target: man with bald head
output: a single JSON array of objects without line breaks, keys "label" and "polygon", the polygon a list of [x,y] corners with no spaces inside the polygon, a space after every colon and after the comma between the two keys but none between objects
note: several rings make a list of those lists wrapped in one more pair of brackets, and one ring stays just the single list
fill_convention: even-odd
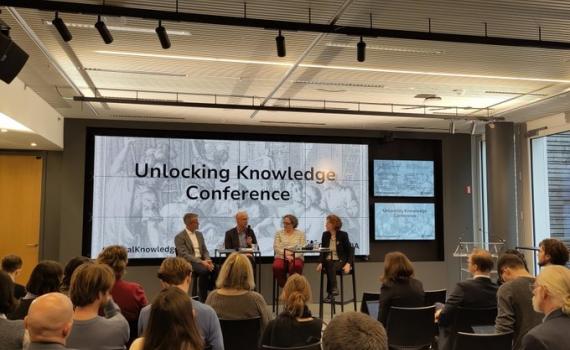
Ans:
[{"label": "man with bald head", "polygon": [[238,211],[235,216],[236,222],[236,226],[226,232],[225,237],[225,248],[238,250],[241,248],[251,248],[253,244],[257,244],[257,240],[254,232],[248,224],[248,215],[246,211]]},{"label": "man with bald head", "polygon": [[71,332],[73,321],[73,306],[70,299],[66,295],[59,293],[48,293],[38,297],[32,302],[24,322],[25,327],[29,334],[30,340],[30,344],[27,350],[48,350],[67,349],[65,346],[67,338]]}]

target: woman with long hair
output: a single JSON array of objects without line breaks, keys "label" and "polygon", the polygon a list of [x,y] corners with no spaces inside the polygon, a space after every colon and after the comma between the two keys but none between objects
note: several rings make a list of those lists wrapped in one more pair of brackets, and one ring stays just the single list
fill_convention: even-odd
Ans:
[{"label": "woman with long hair", "polygon": [[414,270],[411,262],[406,255],[400,252],[393,252],[386,254],[384,261],[384,274],[381,278],[382,285],[380,291],[379,312],[378,319],[385,327],[388,319],[388,314],[391,306],[404,307],[419,307],[424,306],[424,292],[422,282],[414,278]]},{"label": "woman with long hair", "polygon": [[149,321],[142,338],[135,339],[129,350],[202,350],[204,347],[204,343],[197,327],[194,316],[191,300],[188,295],[178,288],[174,287],[170,287],[161,291],[152,303]]},{"label": "woman with long hair", "polygon": [[311,290],[309,282],[304,276],[297,274],[293,274],[288,279],[283,289],[281,297],[285,306],[283,312],[275,319],[269,323],[263,334],[261,344],[264,345],[280,347],[291,347],[302,346],[312,344],[319,342],[321,338],[322,320],[312,317],[311,313],[308,308],[308,304],[311,299]]}]

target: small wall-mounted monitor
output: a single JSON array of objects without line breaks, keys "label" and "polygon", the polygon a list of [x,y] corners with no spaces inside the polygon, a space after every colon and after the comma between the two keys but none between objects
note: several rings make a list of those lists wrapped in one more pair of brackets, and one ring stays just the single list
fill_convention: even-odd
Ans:
[{"label": "small wall-mounted monitor", "polygon": [[374,162],[374,196],[389,197],[434,197],[434,161],[430,160],[392,160],[376,159]]},{"label": "small wall-mounted monitor", "polygon": [[375,240],[435,240],[435,204],[431,203],[375,203]]}]

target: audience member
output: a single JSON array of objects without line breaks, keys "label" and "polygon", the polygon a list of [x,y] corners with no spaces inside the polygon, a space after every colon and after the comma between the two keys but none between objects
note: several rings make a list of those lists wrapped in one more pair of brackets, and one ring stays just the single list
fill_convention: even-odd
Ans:
[{"label": "audience member", "polygon": [[216,282],[217,289],[211,292],[205,303],[213,308],[220,319],[234,320],[247,319],[261,317],[261,329],[263,330],[269,321],[270,315],[267,305],[262,295],[253,291],[254,285],[253,274],[253,270],[248,258],[241,253],[231,253],[222,266],[219,276]]},{"label": "audience member", "polygon": [[47,260],[41,262],[35,266],[26,285],[27,293],[22,299],[16,310],[7,317],[10,319],[24,319],[28,312],[30,305],[35,298],[44,294],[55,292],[59,292],[59,290],[63,274],[63,268],[58,262]]},{"label": "audience member", "polygon": [[144,290],[140,284],[123,280],[128,262],[128,253],[126,247],[115,245],[106,248],[98,255],[97,262],[108,265],[114,271],[115,279],[114,285],[111,291],[111,295],[129,324],[131,337],[130,341],[135,340],[137,333],[137,327],[140,310],[149,303],[148,302]]},{"label": "audience member", "polygon": [[331,302],[334,296],[338,295],[337,282],[336,273],[342,271],[349,274],[351,267],[349,261],[351,252],[351,248],[348,234],[344,231],[341,231],[342,225],[342,220],[336,215],[332,214],[327,216],[325,226],[326,230],[322,235],[321,243],[323,248],[330,248],[330,253],[321,253],[320,262],[317,267],[317,272],[324,268],[327,278],[327,296],[324,302]]},{"label": "audience member", "polygon": [[[204,340],[206,346],[210,346],[212,350],[224,350],[223,338],[219,321],[215,312],[211,307],[200,302],[192,299],[191,305],[195,313],[197,325]],[[164,289],[171,287],[177,287],[187,294],[190,288],[192,271],[191,264],[181,257],[171,257],[163,260],[158,272],[158,277],[160,280],[161,288]],[[151,305],[147,305],[141,311],[138,324],[138,335],[142,336],[148,325],[151,312]],[[192,313],[191,309],[186,312]]]},{"label": "audience member", "polygon": [[55,292],[45,294],[36,298],[31,305],[27,316],[24,321],[25,327],[29,334],[31,343],[26,350],[51,350],[66,349],[66,341],[71,332],[73,323],[73,306],[69,298],[61,293]]},{"label": "audience member", "polygon": [[455,320],[457,307],[472,308],[488,308],[497,306],[497,285],[491,281],[490,274],[494,264],[492,256],[488,251],[480,249],[474,249],[468,258],[468,270],[472,274],[473,278],[458,283],[453,291],[449,296],[445,304],[444,308],[436,313],[436,317],[439,321],[440,335],[438,342],[439,350],[446,350],[450,349],[452,345],[450,341],[451,332],[450,328]]},{"label": "audience member", "polygon": [[26,295],[26,289],[23,285],[16,283],[16,278],[21,274],[22,270],[23,263],[22,259],[18,256],[14,255],[8,255],[3,258],[1,263],[2,267],[2,271],[6,272],[11,278],[14,283],[14,294],[15,298],[19,300]]},{"label": "audience member", "polygon": [[[129,339],[129,324],[121,313],[119,307],[114,303],[110,293],[115,281],[113,270],[105,264],[83,264],[76,269],[72,276],[70,288],[70,297],[75,307],[74,316],[74,325],[67,343],[69,347],[80,349],[103,349],[107,350],[124,349]],[[105,318],[97,315],[101,306],[104,310]]]},{"label": "audience member", "polygon": [[382,324],[365,314],[357,312],[345,312],[333,318],[323,333],[322,350],[388,350],[387,337],[386,332]]},{"label": "audience member", "polygon": [[68,261],[69,262],[65,265],[63,278],[60,290],[63,294],[69,295],[69,291],[71,280],[72,275],[76,268],[85,263],[89,263],[92,261],[88,257],[82,256],[77,256]]},{"label": "audience member", "polygon": [[289,347],[302,346],[319,342],[321,338],[322,321],[317,318],[313,318],[308,308],[308,304],[311,299],[311,288],[309,283],[304,276],[297,274],[293,274],[288,279],[283,289],[281,297],[284,303],[284,311],[275,319],[270,321],[262,336],[262,345],[281,347]]},{"label": "audience member", "polygon": [[0,348],[5,349],[22,349],[24,345],[24,325],[22,320],[8,320],[6,315],[14,311],[18,302],[14,296],[14,284],[10,275],[4,271],[0,271]]},{"label": "audience member", "polygon": [[520,350],[522,337],[531,329],[537,325],[540,324],[543,316],[533,310],[531,287],[535,280],[525,268],[523,261],[517,255],[511,254],[504,254],[499,258],[497,269],[499,275],[504,282],[499,288],[497,294],[497,302],[498,314],[496,320],[495,328],[498,333],[504,333],[513,332],[513,350]]},{"label": "audience member", "polygon": [[204,345],[195,322],[191,299],[189,298],[187,293],[176,287],[168,287],[160,292],[153,302],[151,307],[150,316],[148,320],[148,326],[144,332],[143,337],[135,340],[130,348],[132,350],[200,350],[204,349]]},{"label": "audience member", "polygon": [[305,234],[301,231],[297,229],[298,224],[298,220],[294,215],[288,214],[282,218],[283,229],[279,231],[275,234],[274,243],[273,245],[275,256],[273,264],[273,274],[280,287],[284,286],[287,279],[287,273],[291,274],[295,273],[302,274],[304,263],[304,258],[302,254],[295,254],[295,260],[293,257],[293,253],[290,251],[285,252],[285,249],[292,249],[304,247],[306,243]]},{"label": "audience member", "polygon": [[539,245],[538,262],[539,266],[556,265],[566,266],[568,262],[569,258],[569,253],[568,249],[564,243],[557,239],[549,238],[541,241]]},{"label": "audience member", "polygon": [[424,306],[424,292],[422,282],[414,278],[414,270],[412,264],[405,254],[398,252],[387,253],[384,259],[384,274],[381,278],[382,285],[380,290],[379,309],[378,319],[386,328],[389,312],[391,306],[402,307],[419,307]]},{"label": "audience member", "polygon": [[205,301],[207,297],[208,291],[210,289],[216,273],[214,265],[211,259],[202,233],[198,231],[199,225],[199,221],[198,214],[192,213],[186,213],[183,218],[185,229],[175,236],[175,246],[177,255],[185,259],[192,264],[192,271],[197,276],[198,294],[201,302]]},{"label": "audience member", "polygon": [[535,310],[545,315],[543,322],[528,332],[526,336],[522,339],[522,350],[566,350],[570,349],[570,272],[566,267],[553,265],[544,267],[538,276],[534,284],[532,302]]}]

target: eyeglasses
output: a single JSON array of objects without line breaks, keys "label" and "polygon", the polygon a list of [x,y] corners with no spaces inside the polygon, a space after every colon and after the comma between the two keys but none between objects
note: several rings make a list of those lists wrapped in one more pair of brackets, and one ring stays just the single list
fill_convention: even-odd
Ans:
[{"label": "eyeglasses", "polygon": [[291,225],[293,224],[291,222],[283,221],[282,223],[284,226]]}]

